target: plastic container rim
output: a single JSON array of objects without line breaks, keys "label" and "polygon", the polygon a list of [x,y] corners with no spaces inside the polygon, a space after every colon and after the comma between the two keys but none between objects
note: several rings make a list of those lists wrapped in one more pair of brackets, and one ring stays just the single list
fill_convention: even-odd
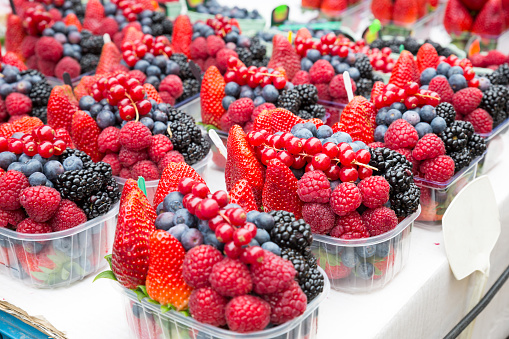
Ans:
[{"label": "plastic container rim", "polygon": [[193,101],[200,98],[200,93],[198,93],[180,102],[175,104],[174,107],[175,108],[180,108],[185,105],[192,102]]},{"label": "plastic container rim", "polygon": [[493,138],[499,134],[508,126],[509,126],[509,117],[508,117],[500,124],[493,130],[489,133],[479,133],[480,136],[486,139],[486,142],[490,141]]}]

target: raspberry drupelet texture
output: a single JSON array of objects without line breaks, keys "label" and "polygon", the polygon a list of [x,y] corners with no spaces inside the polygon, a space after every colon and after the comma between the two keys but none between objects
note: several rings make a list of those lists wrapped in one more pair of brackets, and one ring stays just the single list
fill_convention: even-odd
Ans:
[{"label": "raspberry drupelet texture", "polygon": [[270,323],[270,313],[271,309],[269,303],[255,296],[249,295],[241,295],[230,300],[226,307],[225,312],[227,324],[230,330],[241,333],[251,332],[263,330]]},{"label": "raspberry drupelet texture", "polygon": [[361,193],[363,206],[364,205],[369,208],[374,208],[379,207],[385,204],[389,199],[390,186],[386,179],[380,176],[372,176],[362,180],[357,186]]},{"label": "raspberry drupelet texture", "polygon": [[223,259],[223,255],[215,248],[209,245],[201,245],[191,249],[187,252],[184,260],[182,273],[184,279],[188,285],[194,288],[210,287],[209,278],[212,271],[212,267]]},{"label": "raspberry drupelet texture", "polygon": [[334,227],[335,215],[332,209],[329,204],[311,203],[305,203],[302,208],[302,212],[303,218],[311,227],[312,232],[318,234],[328,234],[330,230]]},{"label": "raspberry drupelet texture", "polygon": [[258,294],[270,294],[280,292],[286,289],[294,279],[296,275],[296,271],[291,262],[284,259],[265,250],[264,253],[264,257],[262,262],[251,265],[250,271],[251,271],[253,285],[253,291]]},{"label": "raspberry drupelet texture", "polygon": [[391,124],[387,130],[384,139],[386,146],[392,149],[407,148],[413,148],[416,144],[419,138],[418,134],[414,127],[404,119],[398,119]]},{"label": "raspberry drupelet texture", "polygon": [[285,323],[301,315],[305,312],[307,305],[307,298],[297,282],[293,281],[287,289],[282,292],[264,296],[263,299],[268,302],[271,307],[271,322],[276,325]]},{"label": "raspberry drupelet texture", "polygon": [[412,157],[416,160],[420,160],[418,161],[435,158],[440,155],[445,155],[446,152],[444,143],[435,133],[430,133],[423,136],[417,143],[415,147],[412,152]]},{"label": "raspberry drupelet texture", "polygon": [[333,237],[345,239],[350,239],[365,238],[370,236],[370,235],[360,215],[356,210],[344,216],[336,217],[335,224],[334,228],[331,230],[330,235]]},{"label": "raspberry drupelet texture", "polygon": [[151,145],[152,139],[152,133],[146,126],[139,122],[129,121],[120,131],[120,144],[127,149],[133,151],[139,151],[143,150],[147,148]]},{"label": "raspberry drupelet texture", "polygon": [[355,184],[346,182],[348,183],[342,183],[336,187],[332,193],[330,201],[333,212],[340,216],[343,216],[355,210],[360,206],[362,202],[362,198],[361,193],[359,189]]},{"label": "raspberry drupelet texture", "polygon": [[227,298],[221,295],[213,289],[209,287],[204,287],[193,290],[189,300],[189,310],[194,319],[200,322],[214,326],[222,326],[226,325],[225,310],[228,300]]},{"label": "raspberry drupelet texture", "polygon": [[98,146],[99,152],[106,153],[118,153],[121,147],[120,142],[120,131],[117,127],[110,126],[101,131],[98,138]]},{"label": "raspberry drupelet texture", "polygon": [[36,222],[46,222],[51,218],[58,208],[61,200],[59,192],[53,188],[44,186],[35,186],[27,188],[21,192],[20,198],[20,202],[31,219]]},{"label": "raspberry drupelet texture", "polygon": [[385,207],[378,207],[380,208],[366,210],[362,215],[362,219],[370,235],[373,236],[379,235],[385,233],[394,228],[395,228],[398,223],[397,217],[395,213],[392,209]]},{"label": "raspberry drupelet texture", "polygon": [[212,287],[215,290],[222,295],[228,297],[234,297],[243,295],[248,293],[252,290],[253,282],[247,266],[241,262],[241,261],[229,258],[225,258],[214,265],[209,276],[209,281]]},{"label": "raspberry drupelet texture", "polygon": [[19,223],[16,229],[16,231],[20,233],[35,234],[51,233],[52,232],[52,228],[51,227],[48,223],[44,222],[37,222],[29,218],[27,218]]},{"label": "raspberry drupelet texture", "polygon": [[313,171],[306,172],[298,182],[298,187],[297,192],[301,200],[305,202],[324,203],[328,203],[331,195],[330,184],[327,177],[324,172],[317,170]]},{"label": "raspberry drupelet texture", "polygon": [[151,145],[148,150],[149,158],[157,164],[169,151],[173,150],[173,146],[169,138],[162,134],[158,134],[153,136]]},{"label": "raspberry drupelet texture", "polygon": [[14,170],[10,170],[0,178],[0,192],[2,192],[2,199],[0,199],[0,209],[10,211],[18,209],[21,207],[20,199],[20,195],[22,191],[30,186],[29,182],[23,173]]}]

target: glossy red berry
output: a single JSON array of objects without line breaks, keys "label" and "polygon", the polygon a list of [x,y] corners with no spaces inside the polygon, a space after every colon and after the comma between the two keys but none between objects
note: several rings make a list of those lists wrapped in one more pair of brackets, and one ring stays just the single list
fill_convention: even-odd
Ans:
[{"label": "glossy red berry", "polygon": [[178,186],[178,190],[181,194],[186,195],[192,192],[193,188],[196,183],[195,180],[194,180],[190,178],[184,178],[179,182]]}]

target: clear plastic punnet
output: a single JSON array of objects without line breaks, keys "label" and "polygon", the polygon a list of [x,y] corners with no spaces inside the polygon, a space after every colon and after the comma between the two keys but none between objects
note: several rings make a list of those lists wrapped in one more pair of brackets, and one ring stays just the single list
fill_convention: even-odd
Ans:
[{"label": "clear plastic punnet", "polygon": [[503,154],[504,144],[502,139],[505,134],[509,131],[509,117],[500,124],[489,133],[480,133],[479,135],[485,139],[487,146],[487,151],[478,164],[476,178],[486,172],[492,168],[498,163],[501,158],[500,154]]},{"label": "clear plastic punnet", "polygon": [[195,121],[201,121],[201,106],[200,93],[197,94],[174,105],[174,107],[184,112],[189,115],[195,119]]},{"label": "clear plastic punnet", "polygon": [[[212,160],[213,163],[216,168],[220,170],[224,170],[226,165],[226,161],[225,157],[221,154],[217,148],[214,143],[211,142]],[[218,130],[216,130],[216,132],[225,146],[226,148],[228,137],[228,133]]]},{"label": "clear plastic punnet", "polygon": [[323,105],[326,111],[326,114],[324,120],[325,124],[329,126],[333,126],[335,123],[339,122],[340,118],[342,112],[346,106],[346,104],[329,101],[321,100],[320,99],[317,103]]},{"label": "clear plastic punnet", "polygon": [[421,211],[421,206],[417,211],[404,219],[393,229],[388,232],[374,237],[351,240],[347,240],[325,235],[313,234],[312,251],[316,258],[318,263],[329,279],[332,289],[348,293],[368,293],[387,285],[402,270],[408,259],[411,240],[411,232],[415,221]]},{"label": "clear plastic punnet", "polygon": [[119,207],[118,202],[109,212],[68,230],[44,234],[23,234],[4,228],[0,228],[0,272],[1,272],[30,286],[40,288],[54,288],[67,286],[92,274],[103,268],[106,263],[104,256],[111,253]]}]

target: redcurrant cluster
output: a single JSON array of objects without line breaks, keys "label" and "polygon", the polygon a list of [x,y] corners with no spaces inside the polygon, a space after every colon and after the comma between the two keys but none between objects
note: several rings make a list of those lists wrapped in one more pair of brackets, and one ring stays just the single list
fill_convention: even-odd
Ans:
[{"label": "redcurrant cluster", "polygon": [[141,13],[143,11],[143,7],[138,3],[134,0],[112,0],[111,2],[117,6],[118,8],[122,10],[122,13],[125,18],[130,22],[136,21],[137,19],[137,14]]},{"label": "redcurrant cluster", "polygon": [[475,78],[475,72],[472,64],[470,60],[466,58],[460,59],[455,55],[452,54],[448,57],[440,56],[439,59],[440,62],[445,62],[452,66],[460,66],[464,71],[464,76],[467,81],[469,87],[479,87],[479,82],[478,78]]},{"label": "redcurrant cluster", "polygon": [[248,140],[255,149],[257,156],[264,165],[268,164],[270,160],[277,158],[284,164],[295,169],[305,168],[305,172],[316,170],[320,170],[324,172],[331,181],[339,179],[343,182],[351,182],[369,177],[373,174],[373,168],[368,165],[371,158],[369,150],[361,149],[355,153],[349,143],[341,143],[338,145],[332,142],[328,142],[322,145],[321,141],[315,137],[307,139],[301,139],[288,132],[278,135],[272,135],[263,129],[259,131],[253,131],[248,134]]},{"label": "redcurrant cluster", "polygon": [[61,155],[65,150],[67,146],[66,141],[56,138],[55,137],[55,131],[49,126],[45,125],[35,128],[30,135],[30,133],[25,134],[20,138],[7,138],[0,136],[0,152],[8,151],[19,155],[23,153],[29,156],[33,156],[37,154],[44,158],[49,158],[54,155]]},{"label": "redcurrant cluster", "polygon": [[146,97],[146,93],[141,83],[136,78],[130,77],[123,73],[117,74],[117,75],[101,78],[92,87],[92,97],[98,102],[103,99],[107,99],[109,104],[114,106],[118,106],[120,117],[124,120],[129,121],[134,119],[138,120],[139,116],[145,115],[149,113],[152,107],[151,103]]},{"label": "redcurrant cluster", "polygon": [[235,57],[231,57],[227,60],[228,70],[225,74],[224,77],[226,83],[235,82],[241,86],[247,84],[250,88],[255,88],[258,86],[264,87],[267,85],[272,84],[276,89],[281,90],[286,86],[287,81],[283,74],[279,70],[274,70],[269,73],[268,67],[260,67],[258,68],[254,66],[247,67],[241,63],[239,59]]},{"label": "redcurrant cluster", "polygon": [[430,105],[436,107],[440,102],[440,96],[435,92],[428,90],[420,89],[418,84],[414,82],[409,82],[403,89],[393,84],[389,84],[385,86],[382,93],[375,97],[374,102],[375,105],[378,109],[389,106],[396,102],[404,103],[407,109],[412,109],[417,107],[421,107],[425,105]]},{"label": "redcurrant cluster", "polygon": [[236,25],[238,28],[238,24],[236,20],[222,15],[220,14],[216,14],[215,18],[210,18],[206,20],[206,24],[214,29],[215,35],[219,36],[223,38],[229,33],[232,31],[232,27]]},{"label": "redcurrant cluster", "polygon": [[308,50],[311,49],[317,49],[323,55],[340,56],[338,57],[346,58],[351,50],[355,53],[361,52],[366,53],[369,49],[364,40],[360,40],[356,42],[353,42],[347,38],[341,35],[336,35],[333,33],[328,33],[320,38],[320,42],[309,38],[297,37],[294,42],[296,51],[300,56],[305,57]]},{"label": "redcurrant cluster", "polygon": [[367,54],[370,60],[370,62],[374,70],[379,71],[386,73],[391,73],[393,68],[394,68],[395,60],[389,56],[393,53],[389,47],[385,47],[381,49],[375,48],[368,50]]},{"label": "redcurrant cluster", "polygon": [[129,67],[134,67],[137,61],[141,59],[148,53],[150,53],[155,56],[162,55],[166,55],[167,57],[171,57],[172,53],[169,40],[165,36],[161,36],[155,37],[146,33],[141,40],[136,40],[133,42],[126,42],[122,44],[121,48],[123,59]]},{"label": "redcurrant cluster", "polygon": [[41,4],[37,4],[36,6],[28,8],[25,12],[25,16],[23,22],[25,28],[30,35],[37,36],[41,35],[45,28],[50,27],[53,22],[52,18],[50,15]]}]

